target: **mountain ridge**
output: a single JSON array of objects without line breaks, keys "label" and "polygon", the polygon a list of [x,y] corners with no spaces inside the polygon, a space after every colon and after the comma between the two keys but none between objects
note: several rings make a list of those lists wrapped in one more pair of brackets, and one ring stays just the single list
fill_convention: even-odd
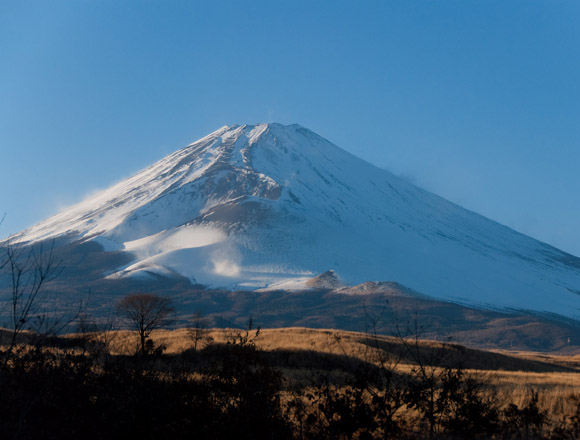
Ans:
[{"label": "mountain ridge", "polygon": [[435,297],[475,306],[526,309],[580,318],[580,266],[580,259],[461,207],[416,186],[349,153],[300,125],[261,124],[225,126],[169,155],[139,173],[11,238],[13,242],[30,243],[62,236],[71,242],[96,242],[107,252],[129,253],[132,261],[106,274],[109,279],[185,276],[191,283],[246,289],[301,289],[314,276],[332,270],[349,285],[370,281],[395,281],[414,290]]}]

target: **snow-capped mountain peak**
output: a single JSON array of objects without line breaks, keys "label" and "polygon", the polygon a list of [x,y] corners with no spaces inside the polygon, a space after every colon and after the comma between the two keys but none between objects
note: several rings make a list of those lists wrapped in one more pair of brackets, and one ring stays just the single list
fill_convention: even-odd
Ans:
[{"label": "snow-capped mountain peak", "polygon": [[300,125],[261,124],[225,126],[108,189],[11,238],[14,242],[28,243],[64,236],[71,242],[97,241],[105,250],[131,253],[133,262],[105,275],[111,278],[158,275],[181,276],[205,285],[270,289],[306,286],[306,281],[329,270],[347,284],[356,284],[368,281],[394,281],[421,292],[441,298],[483,306],[528,309],[580,318],[580,260],[442,199],[356,157]]}]

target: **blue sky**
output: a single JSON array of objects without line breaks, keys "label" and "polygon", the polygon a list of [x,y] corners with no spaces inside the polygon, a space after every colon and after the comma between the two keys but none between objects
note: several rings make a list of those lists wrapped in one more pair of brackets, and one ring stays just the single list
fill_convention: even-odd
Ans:
[{"label": "blue sky", "polygon": [[19,231],[110,185],[221,126],[234,123],[276,122],[301,124],[351,152],[463,206],[580,256],[580,1],[492,1],[209,1],[0,1],[0,212],[6,212],[0,236]]}]

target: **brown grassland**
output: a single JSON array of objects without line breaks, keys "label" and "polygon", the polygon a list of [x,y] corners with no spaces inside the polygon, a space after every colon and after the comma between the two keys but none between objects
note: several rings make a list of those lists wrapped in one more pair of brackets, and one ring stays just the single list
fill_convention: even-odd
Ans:
[{"label": "brown grassland", "polygon": [[442,342],[346,331],[299,328],[253,329],[211,329],[202,327],[152,331],[147,354],[142,354],[138,333],[124,330],[85,332],[44,339],[24,331],[10,353],[4,345],[0,378],[0,434],[5,438],[287,438],[367,439],[374,438],[493,438],[497,439],[576,438],[580,433],[580,357],[528,352],[486,351]]},{"label": "brown grassland", "polygon": [[[572,412],[574,408],[569,398],[571,394],[580,392],[580,355],[568,356],[529,352],[512,352],[503,350],[491,351],[464,349],[462,353],[462,364],[468,366],[464,371],[481,377],[492,387],[505,394],[507,401],[522,404],[529,393],[530,388],[541,391],[543,396],[541,404],[549,413],[555,415]],[[363,342],[369,338],[367,334],[337,330],[325,330],[302,328],[283,328],[281,329],[261,329],[259,336],[255,342],[258,349],[269,352],[289,350],[345,355],[351,358],[362,360],[377,359],[376,354],[370,354],[368,345]],[[156,330],[151,337],[157,344],[166,346],[166,353],[178,353],[191,348],[191,342],[188,337],[188,329]],[[114,353],[122,354],[135,343],[133,332],[122,332],[114,341],[111,348]],[[237,330],[227,329],[210,329],[207,334],[217,343],[226,343]],[[392,353],[399,353],[404,350],[399,339],[387,336],[375,335],[377,341],[391,344]],[[444,348],[445,344],[432,341],[421,341],[420,346]],[[402,362],[397,366],[404,371],[412,368],[413,362]]]},{"label": "brown grassland", "polygon": [[[458,345],[425,340],[417,341],[420,350],[441,349],[433,363],[442,363],[433,367],[442,367],[451,355],[467,375],[482,380],[485,393],[494,393],[504,408],[509,402],[522,407],[529,400],[531,389],[539,393],[538,405],[553,425],[566,422],[567,417],[578,411],[578,401],[574,398],[580,394],[580,354],[570,356],[518,351],[469,349]],[[289,328],[274,329],[262,329],[254,342],[258,349],[265,352],[297,352],[333,355],[356,361],[376,363],[381,357],[378,351],[385,349],[394,359],[397,371],[409,373],[417,364],[405,356],[406,349],[401,339],[382,335],[372,335],[374,347],[369,347],[369,334],[329,329]],[[183,328],[176,330],[157,330],[151,336],[157,346],[164,346],[167,354],[177,354],[191,348],[190,329]],[[115,354],[126,354],[135,350],[137,342],[134,332],[117,332],[111,340],[111,352]],[[207,329],[207,335],[213,343],[226,344],[238,330],[228,329]],[[284,373],[287,380],[305,383],[303,371],[285,368]]]}]

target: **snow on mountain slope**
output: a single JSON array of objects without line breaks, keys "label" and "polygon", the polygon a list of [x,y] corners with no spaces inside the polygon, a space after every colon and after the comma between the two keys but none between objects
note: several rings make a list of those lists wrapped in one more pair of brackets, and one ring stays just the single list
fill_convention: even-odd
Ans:
[{"label": "snow on mountain slope", "polygon": [[12,241],[31,242],[62,236],[81,241],[94,240],[107,250],[122,250],[133,254],[133,262],[106,276],[113,278],[157,274],[168,276],[179,274],[199,283],[215,286],[253,288],[289,288],[302,286],[315,275],[333,270],[347,283],[356,284],[368,281],[395,281],[420,292],[457,302],[495,308],[526,309],[580,318],[580,259],[572,256],[462,208],[357,158],[310,131],[297,125],[262,124],[224,127],[167,157],[129,179],[13,237]]}]

